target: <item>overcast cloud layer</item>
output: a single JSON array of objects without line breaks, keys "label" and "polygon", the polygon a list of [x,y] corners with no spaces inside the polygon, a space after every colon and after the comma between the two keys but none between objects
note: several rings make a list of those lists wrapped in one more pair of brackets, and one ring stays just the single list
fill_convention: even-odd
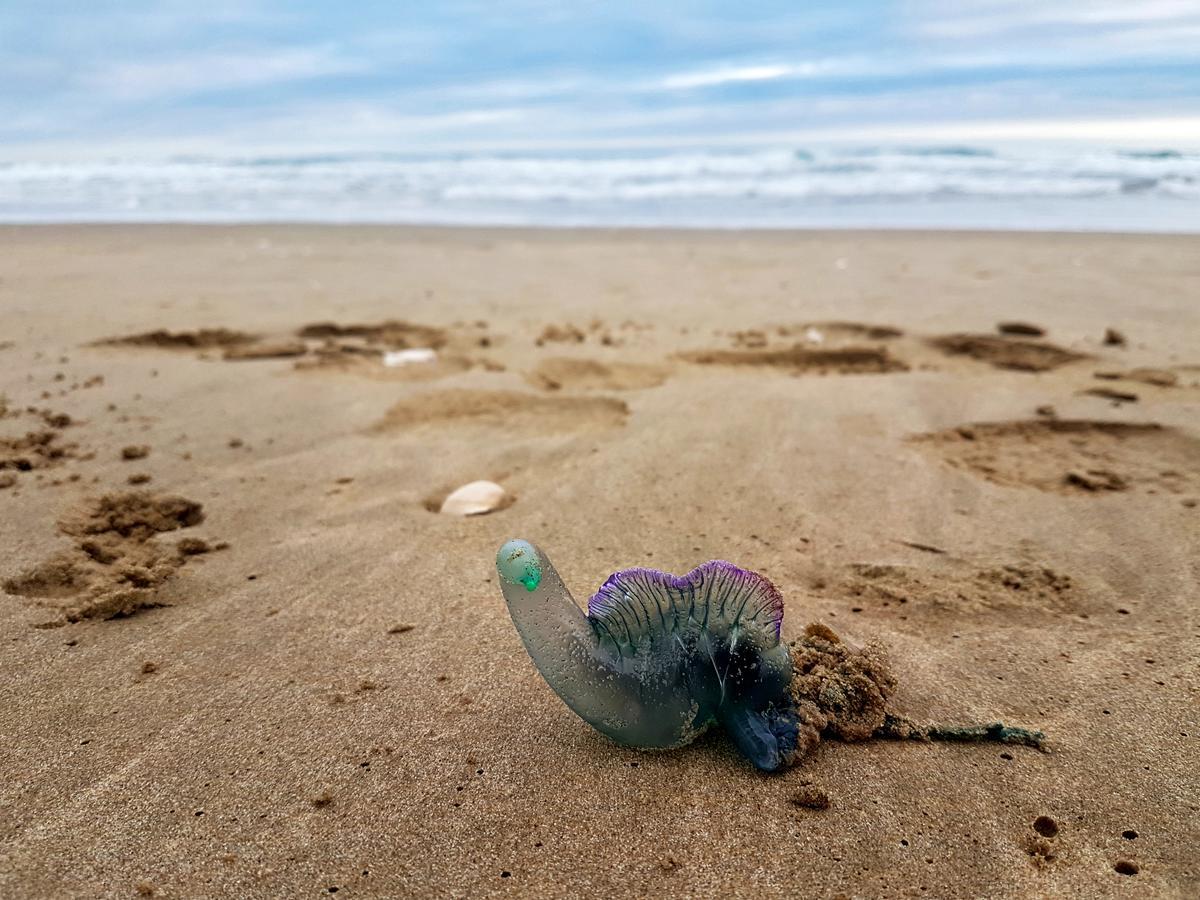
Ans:
[{"label": "overcast cloud layer", "polygon": [[440,0],[424,3],[243,0],[159,0],[138,13],[126,2],[9,0],[0,6],[0,159],[110,154],[395,152],[564,149],[764,143],[785,140],[968,140],[1077,138],[1121,144],[1200,146],[1200,0],[1170,0],[1022,3],[1005,0],[914,0],[894,3],[694,2],[503,0]]}]

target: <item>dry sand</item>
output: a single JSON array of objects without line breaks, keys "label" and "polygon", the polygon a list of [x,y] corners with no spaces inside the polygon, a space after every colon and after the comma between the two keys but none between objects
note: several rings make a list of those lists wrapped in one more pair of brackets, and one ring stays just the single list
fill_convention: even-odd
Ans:
[{"label": "dry sand", "polygon": [[[344,227],[58,227],[0,229],[0,491],[4,640],[0,746],[0,894],[13,897],[362,896],[1196,896],[1200,891],[1200,238],[1139,236],[535,232]],[[681,752],[646,753],[615,746],[576,719],[537,676],[512,627],[493,575],[494,550],[512,535],[539,541],[582,602],[613,569],[642,564],[679,572],[716,557],[767,573],[786,597],[785,637],[821,621],[858,644],[877,637],[892,649],[897,709],[918,720],[1003,720],[1044,730],[1052,748],[829,742],[781,776],[756,773],[716,731]],[[479,478],[501,482],[517,501],[491,516],[458,521],[429,512],[451,488]],[[379,350],[437,346],[438,363],[386,370]],[[1017,321],[1046,329],[1001,336],[996,323]]]}]

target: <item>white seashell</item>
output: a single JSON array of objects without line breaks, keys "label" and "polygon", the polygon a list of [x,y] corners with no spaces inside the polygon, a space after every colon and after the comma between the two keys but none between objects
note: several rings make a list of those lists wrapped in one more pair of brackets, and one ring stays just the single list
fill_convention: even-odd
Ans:
[{"label": "white seashell", "polygon": [[411,348],[393,351],[385,351],[383,355],[383,363],[385,367],[397,367],[412,364],[435,362],[437,357],[436,351],[430,348]]},{"label": "white seashell", "polygon": [[466,516],[485,514],[502,507],[507,497],[504,488],[493,482],[482,480],[469,483],[458,488],[446,497],[438,511],[443,514]]},{"label": "white seashell", "polygon": [[820,330],[814,327],[809,327],[805,333],[805,339],[810,343],[821,345],[824,341],[824,335]]}]

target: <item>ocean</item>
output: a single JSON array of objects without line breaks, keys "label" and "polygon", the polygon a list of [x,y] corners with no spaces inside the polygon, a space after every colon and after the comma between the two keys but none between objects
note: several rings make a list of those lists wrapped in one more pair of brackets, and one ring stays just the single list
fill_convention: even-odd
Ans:
[{"label": "ocean", "polygon": [[155,161],[114,159],[62,162],[0,160],[0,221],[10,223],[122,222],[252,222],[393,223],[452,225],[598,226],[742,228],[900,228],[1200,232],[1200,153],[1169,150],[943,147],[785,147],[745,150],[449,155],[370,154],[225,158],[181,157]]}]

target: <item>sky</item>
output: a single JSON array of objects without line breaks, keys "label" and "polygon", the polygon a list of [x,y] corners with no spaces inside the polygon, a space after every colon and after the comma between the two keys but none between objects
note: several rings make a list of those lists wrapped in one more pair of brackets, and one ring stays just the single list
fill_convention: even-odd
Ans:
[{"label": "sky", "polygon": [[800,141],[970,141],[1075,139],[1106,143],[1200,147],[1200,0],[1040,0],[908,0],[904,2],[757,2],[642,0],[360,0],[150,0],[141,3],[98,0],[5,0],[0,6],[0,158],[393,152],[466,152],[746,145]]}]

